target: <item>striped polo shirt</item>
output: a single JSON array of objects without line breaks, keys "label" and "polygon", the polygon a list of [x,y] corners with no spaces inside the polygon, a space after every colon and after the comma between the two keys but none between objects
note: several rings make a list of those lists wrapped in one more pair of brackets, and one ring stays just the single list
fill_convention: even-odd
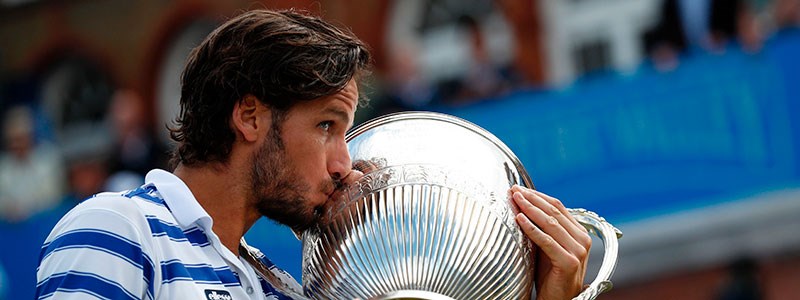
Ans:
[{"label": "striped polo shirt", "polygon": [[[77,205],[58,222],[42,246],[37,273],[36,299],[56,298],[60,299],[85,298],[118,299],[196,299],[219,300],[254,299],[290,299],[258,276],[250,264],[224,246],[212,229],[213,220],[199,204],[185,184],[177,176],[162,170],[153,170],[147,174],[144,185],[137,189],[120,193],[101,193]],[[302,288],[288,273],[277,268],[259,250],[246,246],[286,285],[295,292],[302,294]]]}]

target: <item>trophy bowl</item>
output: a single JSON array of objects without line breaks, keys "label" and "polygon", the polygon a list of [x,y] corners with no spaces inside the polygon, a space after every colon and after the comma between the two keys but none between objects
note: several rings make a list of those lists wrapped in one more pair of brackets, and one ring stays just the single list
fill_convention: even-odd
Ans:
[{"label": "trophy bowl", "polygon": [[[535,246],[525,236],[514,219],[517,209],[510,199],[508,190],[514,184],[535,188],[525,169],[510,149],[489,132],[471,123],[453,116],[429,112],[404,112],[384,116],[367,122],[350,131],[346,137],[354,168],[364,173],[363,177],[345,188],[323,214],[319,223],[302,234],[303,251],[302,272],[305,296],[315,299],[527,299],[531,297],[534,279]],[[571,210],[574,216],[592,232],[601,236],[606,246],[604,261],[597,279],[579,297],[590,300],[611,286],[608,280],[616,263],[616,238],[621,234],[603,219],[586,210]]]}]

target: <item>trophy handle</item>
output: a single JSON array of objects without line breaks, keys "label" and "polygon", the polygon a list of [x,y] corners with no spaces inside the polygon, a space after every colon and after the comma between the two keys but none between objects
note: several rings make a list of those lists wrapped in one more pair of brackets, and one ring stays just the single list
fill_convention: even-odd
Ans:
[{"label": "trophy handle", "polygon": [[271,285],[275,289],[292,299],[299,300],[309,300],[309,298],[294,290],[285,283],[276,277],[276,275],[272,273],[266,265],[260,261],[252,251],[247,247],[243,236],[239,246],[239,253],[253,268],[255,272]]},{"label": "trophy handle", "polygon": [[596,299],[601,293],[611,290],[613,285],[610,279],[616,267],[618,256],[618,239],[622,237],[622,232],[597,214],[582,208],[569,208],[568,210],[572,216],[588,230],[592,234],[596,235],[603,241],[604,247],[604,257],[599,271],[596,278],[576,297],[572,300],[587,300]]}]

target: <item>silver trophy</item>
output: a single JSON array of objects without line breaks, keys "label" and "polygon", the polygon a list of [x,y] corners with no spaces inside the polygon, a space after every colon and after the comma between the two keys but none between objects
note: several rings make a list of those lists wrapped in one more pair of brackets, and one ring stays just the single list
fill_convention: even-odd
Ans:
[{"label": "silver trophy", "polygon": [[[366,174],[361,179],[346,188],[324,214],[319,224],[303,233],[302,279],[305,296],[315,299],[527,299],[531,297],[534,279],[534,247],[524,235],[514,219],[517,208],[511,202],[508,191],[513,184],[534,188],[533,184],[525,169],[514,154],[496,137],[476,125],[449,115],[427,112],[404,112],[380,117],[353,129],[346,137],[355,168]],[[604,258],[598,276],[576,299],[592,299],[611,288],[610,278],[616,265],[618,242],[621,232],[592,212],[572,208],[571,213],[591,232],[603,240],[605,248]]]}]

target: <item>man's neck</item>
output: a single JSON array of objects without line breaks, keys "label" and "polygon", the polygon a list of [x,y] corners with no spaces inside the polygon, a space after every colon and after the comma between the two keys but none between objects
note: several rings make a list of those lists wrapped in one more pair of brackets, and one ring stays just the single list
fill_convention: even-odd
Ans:
[{"label": "man's neck", "polygon": [[237,169],[230,166],[212,166],[190,167],[180,165],[175,169],[174,174],[184,181],[198,202],[213,220],[213,231],[220,239],[223,245],[237,256],[241,238],[257,220],[260,216],[251,205],[247,178],[239,178],[241,173],[230,171]]}]

